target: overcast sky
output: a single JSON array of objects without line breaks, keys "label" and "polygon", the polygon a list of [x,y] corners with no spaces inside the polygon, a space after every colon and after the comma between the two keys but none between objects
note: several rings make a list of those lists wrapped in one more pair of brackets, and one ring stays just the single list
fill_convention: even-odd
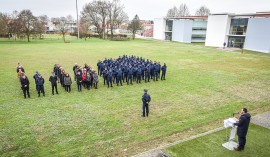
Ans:
[{"label": "overcast sky", "polygon": [[[168,10],[174,6],[178,6],[182,3],[186,3],[189,9],[191,14],[194,14],[196,10],[202,5],[207,6],[211,11],[211,13],[219,13],[223,12],[236,13],[253,13],[263,11],[270,11],[270,0],[121,0],[125,7],[125,12],[127,12],[130,19],[132,19],[137,13],[141,19],[150,20],[161,17],[165,16]],[[57,17],[71,15],[75,18],[76,16],[76,7],[75,9],[76,0],[0,0],[0,12],[13,13],[11,12],[15,10],[20,11],[24,9],[30,9],[35,16],[44,15],[44,14],[50,17]],[[78,0],[78,8],[80,12],[84,5],[93,0]]]}]

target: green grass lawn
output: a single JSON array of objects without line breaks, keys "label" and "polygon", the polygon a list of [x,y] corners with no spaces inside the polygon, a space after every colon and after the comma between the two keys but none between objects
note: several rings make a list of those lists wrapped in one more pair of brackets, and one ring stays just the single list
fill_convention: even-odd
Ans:
[{"label": "green grass lawn", "polygon": [[265,157],[270,155],[270,130],[254,124],[251,124],[249,128],[245,150],[240,152],[232,151],[228,150],[221,145],[226,142],[224,142],[226,131],[224,130],[211,134],[195,139],[190,141],[184,142],[174,146],[168,148],[164,150],[165,153],[173,157],[210,157],[237,157],[241,156],[250,157]]},{"label": "green grass lawn", "polygon": [[[29,43],[22,41],[9,41],[5,39],[0,39],[0,88],[0,156],[127,156],[139,153],[165,143],[175,141],[191,135],[217,127],[222,126],[222,120],[243,107],[247,107],[251,112],[258,113],[270,110],[270,59],[270,55],[242,54],[224,52],[210,48],[206,48],[201,45],[144,40],[126,41],[113,41],[94,39],[82,40],[78,42],[72,38],[68,38],[72,43],[64,43],[55,37],[42,40],[34,40]],[[101,83],[98,90],[77,92],[75,83],[72,84],[72,93],[66,93],[63,88],[59,88],[60,95],[52,96],[50,84],[48,80],[55,63],[60,64],[73,75],[72,70],[74,63],[82,64],[87,63],[96,68],[96,64],[99,59],[110,58],[115,58],[123,54],[140,56],[161,62],[161,64],[166,63],[168,67],[166,81],[152,82],[119,87],[115,86],[109,89]],[[16,75],[16,67],[18,62],[22,63],[30,80],[30,87],[31,99],[24,99]],[[141,97],[145,88],[149,90],[152,100],[150,104],[150,118],[141,118]],[[33,75],[37,70],[44,76],[46,96],[39,98],[35,90]],[[100,83],[104,80],[100,79]]]}]

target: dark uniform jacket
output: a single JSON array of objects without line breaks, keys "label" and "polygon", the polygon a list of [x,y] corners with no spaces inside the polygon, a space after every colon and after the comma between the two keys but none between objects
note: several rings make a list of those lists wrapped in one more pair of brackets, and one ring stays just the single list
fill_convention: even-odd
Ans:
[{"label": "dark uniform jacket", "polygon": [[149,94],[145,93],[144,94],[142,97],[142,100],[143,104],[148,104],[151,100],[151,98]]},{"label": "dark uniform jacket", "polygon": [[22,88],[26,88],[25,85],[28,86],[29,86],[30,82],[29,84],[29,81],[27,77],[25,79],[21,79],[21,84]]},{"label": "dark uniform jacket", "polygon": [[54,85],[57,84],[57,76],[55,74],[54,76],[50,76],[49,80],[53,86]]},{"label": "dark uniform jacket", "polygon": [[244,113],[246,114],[241,115],[238,123],[235,123],[236,126],[238,126],[237,131],[237,135],[241,137],[245,137],[247,133],[251,117],[252,116],[248,113]]}]

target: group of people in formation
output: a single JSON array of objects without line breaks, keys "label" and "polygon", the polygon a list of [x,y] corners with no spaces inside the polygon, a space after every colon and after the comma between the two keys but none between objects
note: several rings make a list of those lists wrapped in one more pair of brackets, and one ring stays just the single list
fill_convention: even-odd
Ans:
[{"label": "group of people in formation", "polygon": [[103,82],[105,86],[107,84],[108,88],[113,86],[112,84],[116,83],[118,87],[120,85],[122,86],[126,81],[127,85],[132,84],[132,82],[141,83],[142,81],[146,82],[150,82],[151,78],[154,81],[158,81],[159,79],[164,80],[166,75],[167,67],[165,63],[162,67],[159,62],[154,61],[154,62],[148,59],[145,59],[141,57],[122,55],[124,56],[120,56],[116,59],[108,59],[106,58],[102,61],[98,61],[97,65],[98,69],[98,75],[103,77]]},{"label": "group of people in formation", "polygon": [[[122,86],[126,81],[127,85],[132,84],[132,82],[141,83],[142,81],[146,82],[150,82],[150,80],[157,81],[160,79],[165,80],[166,73],[167,67],[165,63],[162,67],[159,62],[154,61],[140,57],[123,55],[122,57],[120,56],[116,59],[106,59],[106,58],[102,61],[98,61],[97,65],[98,71],[97,72],[87,64],[84,64],[84,66],[79,66],[76,62],[73,67],[74,79],[77,85],[78,91],[81,92],[83,87],[89,90],[98,88],[99,76],[103,76],[103,83],[109,87],[113,87],[113,83]],[[69,73],[67,73],[63,67],[59,64],[55,64],[53,68],[53,72],[49,78],[49,82],[51,83],[52,91],[52,95],[58,94],[57,84],[60,83],[66,92],[71,92],[72,79]],[[21,86],[23,93],[25,99],[27,94],[30,99],[29,86],[30,83],[28,78],[25,73],[25,70],[19,62],[16,70]],[[45,81],[41,74],[37,70],[33,77],[35,81],[36,89],[38,96],[42,95],[45,96],[44,85]]]}]

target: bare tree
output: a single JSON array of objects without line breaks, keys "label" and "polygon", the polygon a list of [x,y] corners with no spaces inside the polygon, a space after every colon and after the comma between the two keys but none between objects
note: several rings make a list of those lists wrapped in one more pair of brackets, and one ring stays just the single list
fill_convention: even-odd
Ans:
[{"label": "bare tree", "polygon": [[178,15],[179,17],[184,16],[190,16],[189,10],[186,4],[184,3],[182,3],[179,8],[179,11]]},{"label": "bare tree", "polygon": [[9,33],[8,26],[8,22],[9,24],[10,19],[9,15],[5,13],[1,13],[0,11],[0,34],[1,34],[5,35]]},{"label": "bare tree", "polygon": [[179,11],[177,7],[175,5],[173,8],[169,9],[166,16],[169,17],[178,17]]},{"label": "bare tree", "polygon": [[105,37],[106,22],[108,15],[109,2],[104,0],[96,0],[87,4],[83,7],[83,11],[81,12],[82,16],[85,20],[87,20],[97,28],[97,31],[100,37],[104,39]]},{"label": "bare tree", "polygon": [[128,21],[128,15],[123,11],[124,7],[120,2],[120,0],[114,0],[110,3],[108,13],[109,13],[108,17],[109,17],[108,21],[111,34],[111,38],[113,38],[113,30],[117,28],[123,23]]},{"label": "bare tree", "polygon": [[30,35],[34,33],[34,29],[35,23],[37,19],[32,13],[30,10],[23,10],[19,13],[18,18],[18,20],[21,26],[21,32],[25,33],[27,37],[28,42],[30,42]]},{"label": "bare tree", "polygon": [[198,10],[197,8],[195,15],[198,16],[208,16],[210,13],[210,9],[205,6],[201,6]]},{"label": "bare tree", "polygon": [[134,41],[135,37],[136,32],[142,28],[140,20],[138,15],[135,15],[135,16],[131,22],[128,26],[128,29],[132,31],[132,35]]},{"label": "bare tree", "polygon": [[61,17],[59,18],[52,18],[51,20],[52,22],[55,26],[58,32],[60,32],[60,34],[61,34],[64,41],[65,42],[66,42],[65,37],[66,34],[69,29],[68,26],[68,18],[71,18],[69,17]]},{"label": "bare tree", "polygon": [[80,36],[85,38],[86,41],[86,37],[87,38],[89,33],[89,29],[91,25],[91,23],[85,19],[84,18],[80,18],[80,30],[79,28],[80,32]]},{"label": "bare tree", "polygon": [[38,17],[37,18],[35,29],[36,33],[39,34],[39,38],[41,39],[43,33],[46,33],[46,24],[48,23],[48,19],[47,15],[43,15]]}]

